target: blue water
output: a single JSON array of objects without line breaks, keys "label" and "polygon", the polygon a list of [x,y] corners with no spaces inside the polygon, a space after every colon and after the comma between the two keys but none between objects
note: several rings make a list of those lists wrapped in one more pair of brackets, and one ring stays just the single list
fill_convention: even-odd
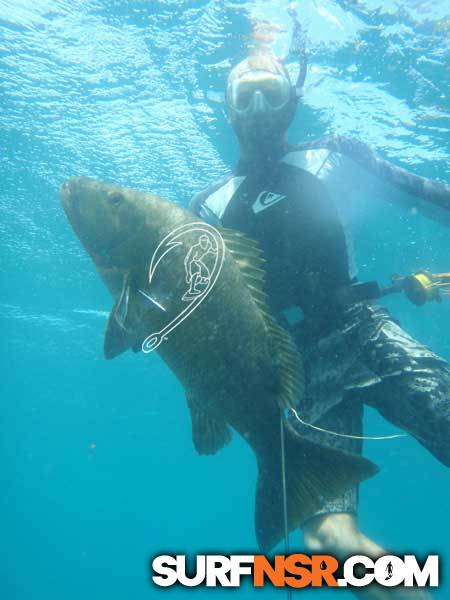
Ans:
[{"label": "blue water", "polygon": [[[103,331],[111,300],[65,219],[59,204],[59,186],[70,175],[88,175],[147,190],[186,205],[191,195],[227,172],[238,153],[221,101],[228,68],[244,57],[250,16],[266,17],[290,29],[284,1],[241,2],[164,0],[1,0],[0,5],[1,156],[0,181],[2,292],[0,301],[2,376],[0,419],[0,598],[8,600],[142,599],[168,593],[173,599],[195,594],[280,597],[280,590],[159,590],[149,582],[148,560],[158,553],[255,552],[253,514],[256,471],[253,455],[239,438],[215,457],[198,457],[192,448],[189,417],[181,387],[158,357],[126,354],[109,363],[102,358]],[[449,88],[450,8],[448,0],[358,1],[325,1],[298,2],[301,16],[308,29],[311,67],[303,104],[289,137],[297,142],[332,132],[350,134],[370,143],[389,159],[422,175],[450,182]],[[382,474],[362,486],[359,523],[365,533],[395,553],[441,554],[443,566],[442,584],[435,597],[442,600],[450,596],[450,472],[410,438],[388,442],[366,442],[365,454],[381,466]],[[360,278],[387,281],[389,275],[426,267],[436,271],[450,270],[448,229],[397,209],[362,198],[353,222]],[[396,297],[388,303],[407,331],[450,360],[450,302],[419,309]],[[394,430],[376,414],[366,411],[367,433],[379,435]],[[307,591],[310,598],[335,598],[336,590]],[[303,548],[300,532],[291,539],[293,549]],[[289,36],[280,38],[278,52],[286,51]]]}]

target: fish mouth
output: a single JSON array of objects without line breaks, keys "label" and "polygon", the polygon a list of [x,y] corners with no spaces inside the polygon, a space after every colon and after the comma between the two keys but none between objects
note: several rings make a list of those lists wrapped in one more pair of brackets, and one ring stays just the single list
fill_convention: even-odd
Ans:
[{"label": "fish mouth", "polygon": [[71,203],[70,201],[71,197],[70,184],[68,180],[61,185],[60,192],[61,204],[67,216],[69,216],[70,211],[71,207]]},{"label": "fish mouth", "polygon": [[90,178],[84,177],[71,177],[63,182],[60,189],[61,204],[67,215],[69,217],[76,214],[80,215],[78,204],[78,194],[83,192],[83,184],[87,184],[90,180]]},{"label": "fish mouth", "polygon": [[75,184],[77,178],[70,178],[61,185],[60,192],[61,205],[67,217],[74,228],[79,226],[82,220],[81,217],[81,213],[79,209],[79,204],[77,200],[77,196]]}]

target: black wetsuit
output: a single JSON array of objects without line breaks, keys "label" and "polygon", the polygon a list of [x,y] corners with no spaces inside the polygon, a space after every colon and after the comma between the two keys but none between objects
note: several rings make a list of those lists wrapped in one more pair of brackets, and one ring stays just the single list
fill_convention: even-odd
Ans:
[{"label": "black wetsuit", "polygon": [[[282,157],[276,162],[251,170],[241,161],[235,173],[196,196],[191,203],[191,209],[211,223],[240,230],[259,241],[267,261],[267,289],[273,313],[286,324],[286,310],[296,306],[304,313],[304,320],[291,328],[305,358],[307,381],[307,393],[299,408],[304,419],[326,429],[354,435],[362,435],[362,402],[375,406],[388,420],[411,433],[441,461],[450,466],[450,367],[446,362],[405,333],[384,308],[368,303],[360,303],[344,306],[337,301],[337,292],[352,281],[349,266],[346,235],[337,208],[320,179],[303,169],[293,166]],[[302,434],[326,444],[361,453],[361,441],[313,431],[292,419]],[[320,513],[356,511],[357,490],[352,490],[344,496],[326,504]]]},{"label": "black wetsuit", "polygon": [[[334,297],[336,290],[350,282],[345,235],[336,210],[322,182],[308,172],[290,165],[279,162],[270,170],[246,175],[243,167],[234,175],[239,187],[229,200],[220,217],[221,225],[244,232],[260,243],[266,261],[266,285],[272,310],[276,313],[292,306],[299,306],[308,318],[320,319],[325,324],[327,318],[334,308]],[[192,207],[208,218],[207,211],[214,212],[217,219],[217,207],[211,200],[212,188],[195,198]],[[230,182],[232,176],[222,183]]]}]

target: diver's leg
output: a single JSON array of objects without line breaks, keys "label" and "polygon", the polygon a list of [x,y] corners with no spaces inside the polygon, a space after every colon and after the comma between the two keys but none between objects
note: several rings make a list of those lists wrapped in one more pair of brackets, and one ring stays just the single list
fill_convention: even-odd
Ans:
[{"label": "diver's leg", "polygon": [[[331,554],[342,560],[352,555],[360,554],[375,558],[388,554],[382,547],[368,538],[359,530],[356,519],[358,499],[358,488],[353,488],[340,497],[326,502],[320,511],[303,525],[304,540],[309,552]],[[319,427],[338,433],[361,437],[363,432],[363,408],[356,392],[346,392],[343,401],[334,407],[313,424]],[[431,596],[426,592],[417,588],[402,589],[384,588],[375,584],[367,588],[352,590],[356,596],[362,600],[431,600]],[[337,436],[308,428],[295,421],[294,416],[291,421],[300,434],[323,444],[358,454],[362,453],[362,440]]]},{"label": "diver's leg", "polygon": [[450,369],[437,367],[426,373],[412,373],[400,375],[377,386],[368,398],[367,403],[376,408],[384,418],[412,435],[444,465],[450,466]]},{"label": "diver's leg", "polygon": [[[450,365],[404,332],[396,322],[386,323],[380,334],[380,339],[384,334],[385,340],[381,340],[376,355],[377,366],[382,366],[378,371],[382,376],[382,381],[371,389],[364,401],[377,409],[384,418],[412,435],[440,461],[450,467]],[[389,367],[389,373],[385,374],[387,360],[395,368]]]},{"label": "diver's leg", "polygon": [[358,528],[355,514],[349,513],[331,513],[327,514],[322,514],[307,521],[303,528],[304,541],[309,551],[316,553],[326,551],[333,555],[340,560],[345,560],[348,556],[360,554],[375,558],[387,554],[382,548],[361,533]]},{"label": "diver's leg", "polygon": [[[355,514],[347,513],[331,513],[329,514],[321,514],[307,521],[303,528],[305,544],[311,553],[326,553],[334,556],[339,560],[344,560],[352,555],[365,555],[374,559],[389,553],[360,532],[357,525]],[[375,584],[365,588],[351,590],[357,597],[363,600],[431,600],[431,596],[426,591],[416,588],[401,589],[397,588],[384,588]]]}]

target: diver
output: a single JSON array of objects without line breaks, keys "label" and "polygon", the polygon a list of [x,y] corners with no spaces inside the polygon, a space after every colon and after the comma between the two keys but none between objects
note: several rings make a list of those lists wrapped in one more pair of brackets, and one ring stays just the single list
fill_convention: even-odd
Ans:
[{"label": "diver", "polygon": [[[240,158],[232,174],[195,196],[191,202],[191,210],[212,224],[236,229],[259,241],[266,261],[266,289],[272,313],[291,331],[304,357],[306,380],[306,393],[298,410],[305,422],[301,423],[292,414],[288,417],[301,435],[329,446],[360,454],[362,450],[363,403],[375,407],[384,418],[413,436],[443,464],[450,466],[450,364],[408,335],[386,309],[352,292],[359,287],[351,263],[351,246],[344,220],[344,208],[353,179],[339,170],[349,146],[359,148],[357,160],[378,176],[378,167],[389,181],[414,194],[414,207],[419,198],[442,213],[443,222],[449,215],[444,211],[449,205],[449,187],[435,182],[417,186],[418,177],[378,159],[361,143],[353,145],[346,139],[341,153],[337,137],[304,148],[290,146],[286,140],[286,132],[295,115],[299,96],[298,85],[293,85],[285,66],[269,49],[259,47],[229,73],[226,95],[230,121],[239,141]],[[358,490],[354,489],[324,505],[318,513],[302,525],[305,543],[312,553],[326,552],[341,558],[357,554],[379,557],[387,552],[359,531],[357,521]],[[402,598],[429,598],[428,593],[419,589],[401,590],[370,587],[354,593],[367,599]],[[308,427],[307,422],[342,435],[334,435]]]}]

